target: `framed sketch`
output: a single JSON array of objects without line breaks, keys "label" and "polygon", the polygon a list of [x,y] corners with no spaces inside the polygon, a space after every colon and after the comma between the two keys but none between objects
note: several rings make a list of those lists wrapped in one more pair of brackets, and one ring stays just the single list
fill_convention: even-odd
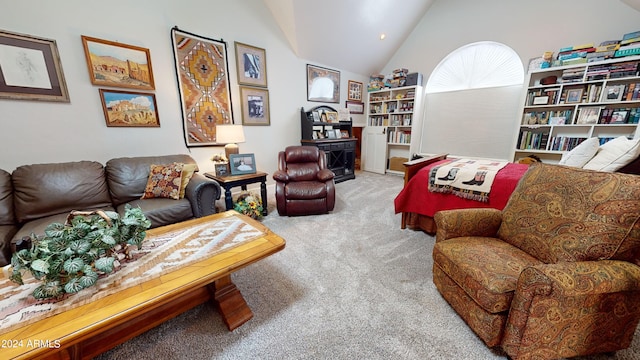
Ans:
[{"label": "framed sketch", "polygon": [[567,91],[565,103],[577,103],[581,102],[582,99],[583,89],[581,88],[577,89],[568,89]]},{"label": "framed sketch", "polygon": [[234,124],[227,57],[227,42],[207,38],[172,27],[171,32],[182,113],[184,138],[187,147],[208,146],[220,145],[216,139],[216,126],[224,124]]},{"label": "framed sketch", "polygon": [[57,47],[55,40],[4,31],[0,31],[0,98],[19,100],[32,100],[66,102],[70,101]]},{"label": "framed sketch", "polygon": [[309,64],[307,64],[307,100],[309,101],[333,103],[339,103],[340,97],[340,71],[329,69]]},{"label": "framed sketch", "polygon": [[351,80],[349,80],[348,83],[348,91],[347,100],[351,101],[362,102],[363,90],[363,84],[364,83]]},{"label": "framed sketch", "polygon": [[326,122],[333,123],[337,123],[338,121],[338,114],[337,112],[329,111],[325,111],[326,117]]},{"label": "framed sketch", "polygon": [[346,101],[345,106],[349,111],[350,114],[363,114],[364,112],[364,105],[362,102]]},{"label": "framed sketch", "polygon": [[264,49],[241,43],[235,41],[235,50],[238,80],[238,84],[261,87],[267,87],[266,58],[266,52]]},{"label": "framed sketch", "polygon": [[222,163],[218,163],[214,164],[214,167],[216,176],[223,177],[228,176],[229,174],[229,164],[226,162]]},{"label": "framed sketch", "polygon": [[256,167],[254,154],[230,154],[229,162],[231,175],[252,174],[256,173]]},{"label": "framed sketch", "polygon": [[263,125],[267,126],[270,125],[269,108],[269,95],[267,89],[240,86],[240,93],[242,109],[243,125]]},{"label": "framed sketch", "polygon": [[605,90],[603,92],[601,101],[605,102],[616,101],[620,101],[622,98],[624,92],[625,86],[626,85],[613,85],[609,86],[606,86]]},{"label": "framed sketch", "polygon": [[144,48],[86,36],[82,35],[82,40],[87,64],[92,84],[96,85],[147,90],[151,90],[155,89],[150,55],[149,49]]},{"label": "framed sketch", "polygon": [[154,94],[148,93],[99,89],[105,119],[107,127],[160,127],[156,101]]}]

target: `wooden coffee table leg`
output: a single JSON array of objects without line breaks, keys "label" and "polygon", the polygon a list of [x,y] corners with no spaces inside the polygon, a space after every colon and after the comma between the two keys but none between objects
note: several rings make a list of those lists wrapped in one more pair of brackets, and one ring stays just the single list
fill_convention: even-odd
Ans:
[{"label": "wooden coffee table leg", "polygon": [[231,276],[227,275],[217,280],[208,287],[213,294],[213,298],[222,316],[225,323],[230,331],[232,331],[252,318],[253,314],[251,310],[248,306],[242,295],[235,285],[231,280]]}]

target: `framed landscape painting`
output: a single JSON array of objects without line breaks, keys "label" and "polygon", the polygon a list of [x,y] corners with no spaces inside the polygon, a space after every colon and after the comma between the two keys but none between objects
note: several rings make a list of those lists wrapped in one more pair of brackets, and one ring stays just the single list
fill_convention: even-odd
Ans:
[{"label": "framed landscape painting", "polygon": [[144,48],[86,36],[81,36],[84,48],[86,60],[92,84],[97,85],[147,90],[151,90],[155,89],[151,62],[149,50]]},{"label": "framed landscape painting", "polygon": [[0,98],[20,100],[32,100],[70,102],[69,96],[55,40],[4,31],[0,31]]},{"label": "framed landscape painting", "polygon": [[100,93],[106,124],[109,127],[160,127],[156,101],[154,94],[146,93],[100,89]]}]

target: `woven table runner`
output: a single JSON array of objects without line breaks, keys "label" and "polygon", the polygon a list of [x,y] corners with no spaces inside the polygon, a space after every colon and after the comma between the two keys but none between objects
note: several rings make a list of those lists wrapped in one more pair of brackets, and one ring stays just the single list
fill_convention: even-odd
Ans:
[{"label": "woven table runner", "polygon": [[0,278],[0,334],[63,312],[158,277],[171,271],[205,259],[243,244],[264,235],[262,231],[243,221],[239,216],[235,215],[198,224],[158,235],[148,235],[144,241],[140,250],[133,250],[133,259],[123,263],[117,271],[99,279],[96,285],[74,294],[68,294],[60,300],[37,300],[30,294],[42,283],[25,272],[24,285],[19,285],[6,278]]}]

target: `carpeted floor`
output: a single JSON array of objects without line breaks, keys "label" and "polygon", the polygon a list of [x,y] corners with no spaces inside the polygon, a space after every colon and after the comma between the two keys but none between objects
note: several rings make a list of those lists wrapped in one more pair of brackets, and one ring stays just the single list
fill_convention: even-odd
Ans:
[{"label": "carpeted floor", "polygon": [[[394,215],[393,200],[404,184],[402,178],[361,172],[356,179],[337,184],[337,203],[334,211],[327,215],[299,217],[281,217],[277,214],[273,193],[269,198],[269,214],[262,222],[288,241],[285,250],[234,274],[233,279],[254,313],[254,318],[233,332],[227,330],[212,304],[203,304],[101,355],[99,359],[382,359],[506,359],[505,355],[489,349],[483,344],[440,296],[431,280],[433,238],[421,232],[400,229],[400,215]],[[640,329],[630,349],[612,354],[580,358],[592,360],[619,359],[640,359]]]}]

